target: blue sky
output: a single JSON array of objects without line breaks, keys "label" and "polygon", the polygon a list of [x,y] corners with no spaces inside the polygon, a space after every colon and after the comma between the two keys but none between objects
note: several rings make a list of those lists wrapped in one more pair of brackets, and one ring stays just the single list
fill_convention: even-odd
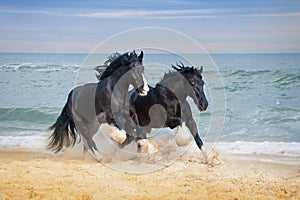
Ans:
[{"label": "blue sky", "polygon": [[145,27],[160,27],[177,30],[191,37],[204,46],[211,53],[251,53],[260,52],[264,53],[281,52],[300,52],[300,1],[292,0],[287,1],[281,0],[228,1],[220,0],[216,1],[172,0],[167,1],[149,0],[130,1],[126,0],[109,1],[89,0],[84,1],[72,0],[63,1],[59,0],[0,0],[0,52],[57,52],[84,53],[88,52],[99,43],[112,35],[129,29]]}]

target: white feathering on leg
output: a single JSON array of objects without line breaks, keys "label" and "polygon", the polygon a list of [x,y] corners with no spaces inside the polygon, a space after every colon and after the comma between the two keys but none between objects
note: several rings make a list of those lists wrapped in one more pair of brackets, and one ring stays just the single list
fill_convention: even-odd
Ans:
[{"label": "white feathering on leg", "polygon": [[121,145],[122,144],[124,143],[127,137],[126,136],[126,132],[124,130],[120,130],[117,128],[113,126],[110,126],[110,131],[109,135],[111,139]]},{"label": "white feathering on leg", "polygon": [[141,150],[140,148],[140,153],[151,153],[149,154],[157,152],[159,149],[158,144],[154,143],[156,142],[151,141],[148,139],[141,139],[138,141],[138,145],[139,143]]},{"label": "white feathering on leg", "polygon": [[187,127],[186,127],[184,122],[183,121],[182,126],[178,126],[176,131],[175,134],[176,144],[179,146],[187,146],[185,145],[189,144],[190,140],[190,135],[188,130]]}]

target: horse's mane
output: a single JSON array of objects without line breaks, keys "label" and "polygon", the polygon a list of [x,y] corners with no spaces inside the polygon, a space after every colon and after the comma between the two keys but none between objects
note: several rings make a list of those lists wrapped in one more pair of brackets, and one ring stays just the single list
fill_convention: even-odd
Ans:
[{"label": "horse's mane", "polygon": [[192,67],[188,66],[184,66],[184,65],[181,61],[179,65],[177,62],[176,66],[172,65],[173,66],[171,67],[177,71],[172,71],[170,70],[169,72],[165,73],[161,81],[159,82],[162,82],[173,77],[175,77],[173,76],[179,73],[182,74],[187,73],[192,74],[197,76],[201,79],[202,79],[202,75],[201,74],[200,69],[196,68],[193,66]]},{"label": "horse's mane", "polygon": [[103,65],[96,66],[95,69],[97,73],[96,72],[96,76],[99,81],[104,79],[108,77],[117,69],[122,66],[124,66],[129,64],[132,62],[137,60],[138,58],[138,57],[134,50],[132,53],[130,53],[128,52],[121,55],[121,54],[117,52],[110,55],[104,63]]}]

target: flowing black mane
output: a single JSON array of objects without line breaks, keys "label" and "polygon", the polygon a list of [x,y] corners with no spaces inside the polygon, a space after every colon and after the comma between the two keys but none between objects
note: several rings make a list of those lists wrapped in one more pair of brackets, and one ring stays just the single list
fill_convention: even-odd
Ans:
[{"label": "flowing black mane", "polygon": [[168,79],[172,77],[177,73],[186,74],[184,73],[189,74],[195,75],[197,76],[201,79],[202,79],[201,70],[197,68],[196,69],[193,65],[192,67],[188,66],[184,66],[184,64],[180,62],[180,64],[177,63],[176,66],[172,65],[172,68],[176,70],[177,71],[170,71],[167,73],[165,73],[161,81],[161,82]]},{"label": "flowing black mane", "polygon": [[96,66],[95,69],[97,72],[96,77],[97,77],[99,81],[104,79],[110,76],[114,71],[120,67],[128,65],[132,62],[136,61],[138,60],[138,56],[134,51],[130,53],[128,52],[121,55],[121,54],[117,52],[110,55],[107,59],[103,65]]}]

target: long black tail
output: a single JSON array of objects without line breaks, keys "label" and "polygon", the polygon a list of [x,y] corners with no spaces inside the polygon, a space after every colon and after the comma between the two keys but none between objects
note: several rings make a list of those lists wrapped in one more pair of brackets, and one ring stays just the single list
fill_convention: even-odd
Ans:
[{"label": "long black tail", "polygon": [[49,126],[49,130],[54,130],[49,138],[48,150],[49,149],[53,150],[56,153],[62,150],[63,147],[67,147],[74,146],[76,142],[76,129],[74,121],[68,116],[68,114],[67,109],[69,101],[70,101],[71,93],[70,94],[68,100],[63,109],[60,115],[57,119],[55,123],[50,127]]}]

